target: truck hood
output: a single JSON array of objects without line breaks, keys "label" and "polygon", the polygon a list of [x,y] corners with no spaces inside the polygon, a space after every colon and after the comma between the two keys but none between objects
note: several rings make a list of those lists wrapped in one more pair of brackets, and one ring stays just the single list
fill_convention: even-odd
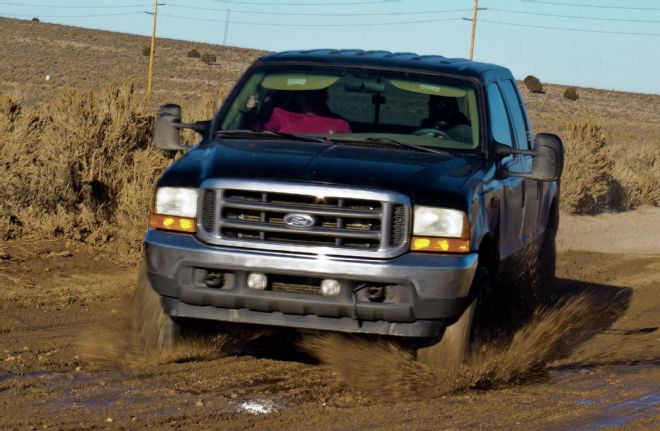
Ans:
[{"label": "truck hood", "polygon": [[417,193],[428,194],[425,190],[459,193],[462,186],[481,166],[483,159],[477,154],[461,156],[449,156],[388,146],[365,146],[361,145],[269,140],[217,139],[210,143],[202,144],[189,152],[170,167],[159,181],[159,186],[197,187],[205,180],[211,178],[236,178],[307,182],[389,190],[405,194],[414,200]]}]

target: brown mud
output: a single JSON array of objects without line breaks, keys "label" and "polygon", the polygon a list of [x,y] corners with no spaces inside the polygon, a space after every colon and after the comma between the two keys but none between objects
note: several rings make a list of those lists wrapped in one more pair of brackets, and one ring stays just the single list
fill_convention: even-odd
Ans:
[{"label": "brown mud", "polygon": [[[506,343],[491,342],[474,353],[464,369],[436,372],[412,360],[409,351],[385,340],[369,340],[333,335],[305,334],[301,338],[275,337],[267,331],[240,334],[249,339],[239,348],[222,337],[199,339],[165,356],[147,355],[131,347],[128,331],[128,306],[137,268],[119,265],[109,256],[70,242],[6,242],[0,256],[0,429],[176,429],[199,428],[228,429],[464,429],[659,429],[660,421],[660,254],[602,253],[565,248],[558,256],[557,302],[540,311]],[[239,331],[237,327],[222,327],[226,331]]]}]

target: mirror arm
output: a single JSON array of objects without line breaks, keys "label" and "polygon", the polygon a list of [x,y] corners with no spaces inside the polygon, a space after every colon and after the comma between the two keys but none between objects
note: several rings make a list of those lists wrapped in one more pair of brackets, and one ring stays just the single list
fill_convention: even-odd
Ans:
[{"label": "mirror arm", "polygon": [[172,124],[175,127],[179,129],[184,129],[184,128],[193,130],[201,135],[205,136],[209,131],[210,126],[211,122],[209,121],[204,121],[192,123],[185,123],[177,121],[173,121]]}]

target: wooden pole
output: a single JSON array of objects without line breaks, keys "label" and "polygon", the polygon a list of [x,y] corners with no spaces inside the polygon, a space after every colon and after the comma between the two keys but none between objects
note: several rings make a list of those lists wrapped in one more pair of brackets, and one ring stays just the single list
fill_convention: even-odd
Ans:
[{"label": "wooden pole", "polygon": [[151,40],[150,54],[148,74],[147,89],[147,98],[151,98],[150,97],[152,93],[153,69],[155,56],[156,28],[157,16],[158,0],[154,0],[153,25]]},{"label": "wooden pole", "polygon": [[471,62],[473,59],[474,44],[475,38],[476,27],[477,19],[478,4],[478,0],[474,0],[474,5],[473,14],[472,25],[471,38],[470,49],[469,58]]}]

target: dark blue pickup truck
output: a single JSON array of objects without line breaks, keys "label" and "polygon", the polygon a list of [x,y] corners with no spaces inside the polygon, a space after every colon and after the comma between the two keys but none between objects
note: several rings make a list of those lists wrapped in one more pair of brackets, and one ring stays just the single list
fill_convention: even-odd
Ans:
[{"label": "dark blue pickup truck", "polygon": [[[253,325],[388,336],[415,345],[418,358],[431,364],[460,360],[473,343],[473,321],[479,312],[478,301],[511,268],[536,275],[541,289],[554,278],[554,242],[558,221],[558,183],[563,163],[563,146],[557,135],[533,133],[522,98],[510,70],[499,66],[437,56],[353,50],[314,50],[278,53],[259,58],[243,75],[213,120],[184,125],[178,105],[164,105],[157,116],[154,140],[159,149],[187,151],[159,179],[145,242],[145,262],[132,307],[136,336],[143,349],[154,350],[169,348],[181,338],[182,329],[201,320]],[[180,145],[181,128],[192,128],[200,133],[202,142],[191,148]]]}]

